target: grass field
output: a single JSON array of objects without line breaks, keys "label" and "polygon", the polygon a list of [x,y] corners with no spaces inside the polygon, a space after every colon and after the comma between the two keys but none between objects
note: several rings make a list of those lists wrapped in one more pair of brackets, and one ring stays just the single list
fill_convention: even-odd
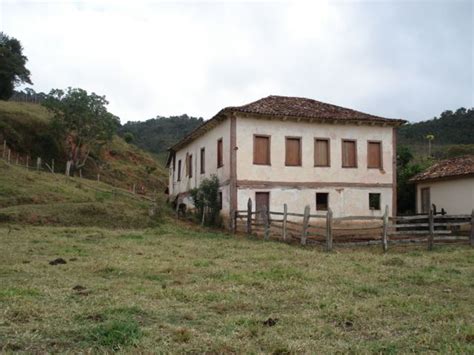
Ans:
[{"label": "grass field", "polygon": [[[297,352],[345,352],[361,353],[438,352],[474,353],[474,251],[468,247],[438,247],[432,252],[412,246],[399,249],[393,248],[384,256],[378,248],[341,249],[329,254],[315,249],[229,236],[219,232],[208,231],[167,220],[155,228],[135,230],[65,227],[0,226],[0,244],[3,252],[0,261],[0,349],[4,351],[48,352],[65,351],[166,351],[282,353]],[[67,264],[49,265],[56,258],[63,258]]]}]

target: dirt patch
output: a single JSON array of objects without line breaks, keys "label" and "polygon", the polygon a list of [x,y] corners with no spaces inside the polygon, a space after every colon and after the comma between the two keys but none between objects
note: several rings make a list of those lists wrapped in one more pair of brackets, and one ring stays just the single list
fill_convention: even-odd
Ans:
[{"label": "dirt patch", "polygon": [[266,326],[271,327],[275,325],[276,325],[279,320],[278,318],[268,318],[267,320],[263,321],[263,325]]},{"label": "dirt patch", "polygon": [[57,265],[64,264],[68,263],[62,258],[59,258],[55,259],[49,262],[50,265]]}]

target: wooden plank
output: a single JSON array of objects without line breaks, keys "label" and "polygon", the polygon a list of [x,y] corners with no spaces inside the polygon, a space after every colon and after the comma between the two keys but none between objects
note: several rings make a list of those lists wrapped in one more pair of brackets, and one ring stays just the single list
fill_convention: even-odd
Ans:
[{"label": "wooden plank", "polygon": [[310,218],[317,218],[326,219],[326,215],[316,214],[310,214],[310,216],[309,214]]},{"label": "wooden plank", "polygon": [[434,218],[433,211],[434,210],[430,209],[429,214],[429,231],[428,246],[428,250],[432,250],[433,249],[434,237]]},{"label": "wooden plank", "polygon": [[252,233],[252,202],[251,198],[248,199],[247,208],[247,230],[246,230],[249,235]]},{"label": "wooden plank", "polygon": [[381,226],[369,227],[353,227],[347,228],[333,227],[333,231],[358,231],[371,230],[375,230],[382,229],[383,227],[383,225],[379,225]]},{"label": "wooden plank", "polygon": [[306,205],[304,211],[303,227],[301,237],[301,244],[304,245],[306,244],[307,232],[308,227],[310,210],[310,206],[308,205]]},{"label": "wooden plank", "polygon": [[326,251],[331,251],[332,249],[333,244],[332,227],[332,211],[329,207],[327,215],[326,228]]},{"label": "wooden plank", "polygon": [[[284,207],[283,223],[282,228],[282,237],[285,242],[287,238],[287,205],[285,202]],[[474,210],[473,213],[474,215]]]},{"label": "wooden plank", "polygon": [[[388,232],[389,236],[394,235],[416,235],[414,234],[421,235],[428,235],[430,234],[429,230],[425,230],[427,231],[406,231]],[[437,234],[441,235],[446,234],[452,234],[452,231],[448,230],[443,231],[441,230],[435,230],[434,232],[435,236]]]},{"label": "wooden plank", "polygon": [[333,218],[334,221],[338,221],[355,220],[383,220],[383,217],[373,216],[345,216],[347,217],[343,217]]},{"label": "wooden plank", "polygon": [[438,215],[433,218],[438,219],[468,219],[468,221],[471,217],[471,215]]},{"label": "wooden plank", "polygon": [[262,207],[262,217],[264,225],[264,239],[267,240],[269,239],[269,217],[268,208],[266,204],[265,203]]},{"label": "wooden plank", "polygon": [[429,216],[427,215],[420,215],[416,216],[404,216],[390,217],[390,220],[400,221],[411,220],[424,219],[428,219]]},{"label": "wooden plank", "polygon": [[412,224],[398,224],[400,225],[395,224],[391,224],[390,227],[393,228],[407,228],[424,227],[429,227],[429,223],[414,223]]},{"label": "wooden plank", "polygon": [[382,240],[383,252],[386,253],[388,248],[388,205],[386,205],[385,211],[383,219],[383,227]]}]

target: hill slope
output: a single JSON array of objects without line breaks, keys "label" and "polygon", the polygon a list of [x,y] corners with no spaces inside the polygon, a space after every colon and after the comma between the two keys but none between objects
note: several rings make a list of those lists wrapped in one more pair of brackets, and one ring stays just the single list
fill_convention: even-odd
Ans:
[{"label": "hill slope", "polygon": [[[54,134],[49,125],[51,114],[43,107],[38,104],[0,101],[0,144],[5,139],[13,153],[13,160],[18,154],[20,163],[25,164],[27,154],[31,162],[40,156],[44,162],[50,162],[54,158],[57,171],[64,171],[66,158],[62,144]],[[164,190],[166,186],[167,172],[153,157],[150,153],[145,152],[133,145],[127,143],[117,135],[112,141],[102,148],[100,152],[95,152],[83,171],[83,176],[88,178],[96,179],[99,172],[102,181],[123,188],[130,189],[134,183],[142,193]]]}]

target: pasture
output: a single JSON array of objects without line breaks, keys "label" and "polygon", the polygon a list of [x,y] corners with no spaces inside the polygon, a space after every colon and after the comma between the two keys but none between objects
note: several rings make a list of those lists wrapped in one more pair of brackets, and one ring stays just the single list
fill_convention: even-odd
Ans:
[{"label": "pasture", "polygon": [[232,236],[169,220],[158,227],[137,230],[103,229],[95,227],[66,227],[0,226],[0,241],[2,256],[0,263],[0,350],[5,351],[47,352],[89,351],[258,352],[272,353],[317,352],[395,353],[400,352],[444,352],[467,353],[474,351],[474,249],[463,246],[438,246],[431,252],[415,247],[395,247],[385,256],[379,248],[339,249],[329,253],[313,248]]}]

